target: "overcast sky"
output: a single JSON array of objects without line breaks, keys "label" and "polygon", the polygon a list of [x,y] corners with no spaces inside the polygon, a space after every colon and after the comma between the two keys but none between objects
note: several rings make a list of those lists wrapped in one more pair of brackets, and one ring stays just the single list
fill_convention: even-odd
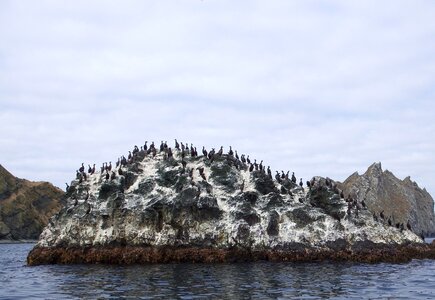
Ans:
[{"label": "overcast sky", "polygon": [[305,180],[315,175],[327,176],[342,181],[355,171],[362,173],[375,161],[402,179],[408,175],[433,195],[435,190],[435,1],[288,1],[161,0],[157,1],[15,1],[0,0],[0,163],[16,176],[36,181],[49,181],[62,188],[73,179],[81,162],[88,164],[113,161],[144,141],[178,140],[209,148],[232,145],[238,152],[263,161],[274,170],[289,170]]}]

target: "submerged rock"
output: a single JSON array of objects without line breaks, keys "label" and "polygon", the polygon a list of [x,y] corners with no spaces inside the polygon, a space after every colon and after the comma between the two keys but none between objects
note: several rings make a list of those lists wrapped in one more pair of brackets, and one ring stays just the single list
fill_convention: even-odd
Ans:
[{"label": "submerged rock", "polygon": [[[135,157],[132,162],[122,167],[122,176],[107,180],[105,174],[94,173],[85,181],[80,182],[76,180],[72,182],[67,204],[50,222],[41,235],[39,241],[27,258],[30,265],[49,263],[112,263],[194,262],[215,262],[256,260],[260,259],[292,261],[301,261],[325,259],[366,261],[399,260],[402,253],[408,253],[408,246],[419,250],[415,252],[428,257],[432,250],[423,244],[421,238],[409,230],[399,229],[374,219],[368,210],[356,208],[350,209],[348,203],[339,195],[335,182],[321,177],[312,178],[311,188],[302,188],[287,179],[278,182],[272,179],[262,170],[253,170],[230,155],[216,155],[210,159],[203,156],[182,158],[180,151],[175,151],[173,157],[169,157],[162,151],[154,157],[150,154]],[[374,250],[373,245],[388,251]],[[408,259],[413,255],[407,254],[402,259]],[[388,253],[394,256],[387,259]]]}]

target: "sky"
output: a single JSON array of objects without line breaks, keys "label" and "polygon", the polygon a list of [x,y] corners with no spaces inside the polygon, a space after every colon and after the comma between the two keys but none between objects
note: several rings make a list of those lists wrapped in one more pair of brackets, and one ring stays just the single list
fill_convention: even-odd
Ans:
[{"label": "sky", "polygon": [[0,163],[16,176],[35,181],[48,181],[62,188],[73,179],[81,163],[100,165],[126,154],[136,145],[164,140],[172,145],[175,138],[184,143],[193,143],[198,149],[224,146],[226,152],[231,147],[271,166],[272,170],[289,170],[305,180],[318,174],[342,181],[356,171],[362,174],[375,161],[402,179],[408,176],[435,196],[435,20],[435,1],[410,0],[378,1],[288,1],[165,0],[153,1],[62,1],[0,0]]}]

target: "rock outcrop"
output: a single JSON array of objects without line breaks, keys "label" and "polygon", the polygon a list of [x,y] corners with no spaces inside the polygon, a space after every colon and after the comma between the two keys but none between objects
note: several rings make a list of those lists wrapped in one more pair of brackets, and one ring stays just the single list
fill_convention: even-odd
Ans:
[{"label": "rock outcrop", "polygon": [[[134,263],[182,261],[237,261],[261,259],[297,261],[319,259],[355,260],[362,261],[397,260],[410,259],[402,253],[420,253],[427,257],[427,250],[420,237],[407,229],[399,229],[384,222],[374,220],[371,212],[361,208],[359,204],[351,207],[342,199],[334,181],[318,177],[311,179],[311,187],[302,188],[283,176],[275,180],[261,167],[243,163],[232,155],[215,153],[211,157],[183,155],[181,151],[169,152],[165,150],[154,155],[140,151],[121,167],[114,170],[99,172],[72,182],[67,194],[67,205],[52,218],[40,237],[39,241],[28,257],[28,264],[33,265],[51,263]],[[422,250],[411,251],[409,247]]]},{"label": "rock outcrop", "polygon": [[435,234],[434,201],[428,192],[420,187],[407,176],[403,181],[397,178],[389,170],[383,171],[380,163],[373,163],[363,175],[356,173],[353,174],[342,183],[338,185],[346,195],[350,194],[354,198],[358,199],[360,202],[365,199],[368,209],[378,215],[382,210],[386,219],[391,218],[392,224],[402,223],[407,224],[408,220],[414,232],[427,236]]},{"label": "rock outcrop", "polygon": [[61,200],[65,193],[48,182],[33,182],[26,180],[17,178],[0,165],[0,240],[36,240],[52,216],[59,211],[64,204]]}]

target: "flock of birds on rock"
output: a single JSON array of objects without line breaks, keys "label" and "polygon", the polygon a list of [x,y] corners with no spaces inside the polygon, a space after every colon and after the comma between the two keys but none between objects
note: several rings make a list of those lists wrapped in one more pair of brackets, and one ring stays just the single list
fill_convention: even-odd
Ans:
[{"label": "flock of birds on rock", "polygon": [[[100,176],[104,176],[106,180],[113,180],[119,175],[124,175],[122,168],[134,162],[147,156],[155,157],[158,152],[163,154],[163,160],[170,160],[174,158],[174,153],[171,147],[167,146],[167,142],[162,141],[158,150],[153,141],[148,147],[146,140],[145,144],[139,148],[136,144],[133,149],[128,153],[127,157],[123,156],[119,157],[114,167],[112,166],[112,162],[105,162],[101,167]],[[231,163],[239,170],[244,169],[251,171],[259,171],[266,175],[273,181],[272,171],[269,166],[263,165],[263,160],[258,164],[256,158],[252,161],[248,155],[238,155],[237,151],[233,151],[231,145],[226,155]],[[199,156],[197,148],[192,145],[180,143],[175,139],[175,149],[179,152],[184,173],[187,162],[184,160],[189,156],[193,158]],[[87,181],[88,177],[96,173],[96,169],[95,164],[89,166],[86,173],[84,163],[82,163],[80,168],[76,172],[76,179],[81,183]],[[223,145],[217,152],[214,147],[208,152],[204,146],[202,148],[202,155],[212,163],[216,158],[224,156]],[[296,185],[297,180],[294,172],[289,176],[290,171],[280,173],[276,170],[275,180],[280,184],[284,181],[289,180]],[[198,168],[200,175],[205,181],[204,169]],[[300,177],[299,186],[303,187],[303,181]],[[66,182],[67,190],[69,186]],[[307,185],[311,184],[307,181]]]},{"label": "flock of birds on rock", "polygon": [[[111,161],[103,163],[100,169],[100,176],[104,177],[106,181],[113,180],[118,176],[122,176],[124,172],[122,168],[132,163],[143,159],[148,156],[156,157],[157,153],[163,153],[163,160],[171,160],[175,157],[172,149],[167,143],[162,141],[158,150],[153,141],[149,146],[146,140],[144,145],[139,148],[136,144],[131,152],[130,150],[126,158],[123,154],[120,158],[119,156],[114,168]],[[240,155],[229,146],[229,150],[226,156],[229,162],[239,170],[249,170],[249,172],[259,171],[273,181],[272,172],[269,165],[266,169],[262,159],[259,164],[255,158],[253,162],[249,156],[244,154]],[[354,215],[358,218],[360,209],[367,210],[365,199],[359,202],[350,195],[345,198],[343,191],[339,190],[336,184],[327,177],[325,183],[326,187],[320,185],[319,188],[329,188],[336,194],[340,195],[340,198],[345,200],[347,204],[347,214],[349,218],[354,210]],[[196,148],[191,144],[179,142],[175,139],[174,149],[176,149],[181,157],[182,173],[185,172],[187,163],[185,158],[190,157],[194,158],[199,156]],[[76,178],[79,183],[87,181],[88,177],[96,173],[96,165],[89,165],[86,173],[84,163],[82,163],[80,167],[76,172]],[[276,171],[275,178],[276,182],[280,184],[287,182],[297,185],[297,179],[294,173],[290,176],[290,171],[285,172],[281,172]],[[208,152],[204,146],[202,148],[202,155],[212,163],[215,159],[224,155],[223,146],[217,151],[213,148]],[[389,226],[393,226],[402,231],[405,229],[404,223],[393,223],[391,215],[386,221]],[[382,210],[378,216],[373,212],[373,217],[375,221],[385,223],[386,218]],[[198,170],[199,174],[203,180],[207,181],[204,170],[201,166]],[[310,190],[315,182],[315,177],[305,183]],[[409,231],[413,230],[408,219],[406,227]],[[189,176],[193,179],[193,169],[189,169]],[[304,185],[301,177],[298,185],[302,188]],[[244,186],[244,180],[240,187],[241,192],[243,192]],[[69,186],[66,182],[66,191],[68,192]],[[287,191],[291,196],[291,191]],[[302,199],[298,200],[303,203]]]}]

